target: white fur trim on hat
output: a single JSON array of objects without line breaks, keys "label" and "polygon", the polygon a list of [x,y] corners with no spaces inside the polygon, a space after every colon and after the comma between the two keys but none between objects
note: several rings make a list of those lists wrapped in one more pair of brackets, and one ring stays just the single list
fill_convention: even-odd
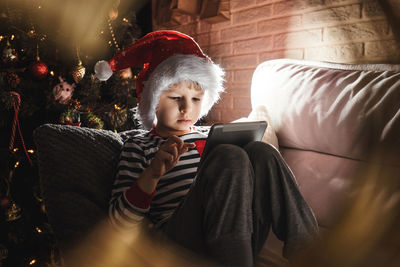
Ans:
[{"label": "white fur trim on hat", "polygon": [[170,57],[159,64],[150,75],[148,80],[144,82],[144,86],[138,107],[138,114],[145,129],[151,129],[155,120],[155,111],[159,101],[162,91],[168,89],[170,85],[184,81],[192,81],[197,82],[204,91],[204,95],[200,114],[200,118],[206,115],[212,107],[219,99],[220,93],[224,91],[223,83],[224,81],[224,70],[218,65],[207,60],[207,59],[192,55],[187,55],[177,54]]}]

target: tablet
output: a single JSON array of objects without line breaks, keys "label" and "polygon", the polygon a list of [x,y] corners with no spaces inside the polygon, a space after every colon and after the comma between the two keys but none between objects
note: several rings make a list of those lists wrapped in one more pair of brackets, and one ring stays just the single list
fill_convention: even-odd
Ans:
[{"label": "tablet", "polygon": [[249,142],[254,141],[261,141],[267,127],[267,121],[253,121],[251,122],[223,123],[219,124],[215,124],[211,126],[207,140],[201,159],[203,161],[204,159],[211,150],[220,144],[233,144],[242,147],[246,146]]}]

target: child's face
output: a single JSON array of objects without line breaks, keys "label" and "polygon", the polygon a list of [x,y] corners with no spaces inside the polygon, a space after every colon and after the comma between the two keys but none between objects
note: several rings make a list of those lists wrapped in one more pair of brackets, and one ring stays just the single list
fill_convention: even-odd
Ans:
[{"label": "child's face", "polygon": [[164,90],[161,95],[156,110],[157,123],[156,128],[157,132],[162,136],[179,135],[184,134],[190,131],[190,127],[196,123],[200,115],[204,92],[197,83],[189,82],[182,82],[180,83],[171,85],[168,90]]}]

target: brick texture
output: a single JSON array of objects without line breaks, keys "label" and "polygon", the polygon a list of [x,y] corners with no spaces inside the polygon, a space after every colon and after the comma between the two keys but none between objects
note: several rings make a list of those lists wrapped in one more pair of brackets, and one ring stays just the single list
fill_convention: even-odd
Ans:
[{"label": "brick texture", "polygon": [[388,34],[388,25],[387,21],[375,21],[372,23],[368,22],[349,24],[333,27],[328,27],[324,33],[324,41],[329,43],[340,42],[344,42],[362,40],[374,40],[383,39],[387,38]]},{"label": "brick texture", "polygon": [[266,37],[257,38],[253,39],[243,40],[233,42],[233,52],[236,56],[236,54],[240,54],[249,53],[257,51],[262,51],[264,50],[272,47],[272,39],[271,35]]},{"label": "brick texture", "polygon": [[310,26],[331,23],[340,23],[359,19],[361,14],[361,9],[360,4],[355,4],[357,5],[352,5],[340,7],[336,7],[327,9],[323,9],[318,11],[312,12],[303,16],[303,21],[304,25]]},{"label": "brick texture", "polygon": [[[266,60],[281,58],[288,58],[327,61],[345,63],[400,63],[400,43],[395,37],[394,31],[399,25],[391,25],[380,5],[379,0],[230,0],[230,19],[216,23],[210,23],[193,16],[174,14],[180,25],[163,28],[181,31],[194,37],[207,54],[212,58],[214,62],[221,65],[226,71],[225,82],[226,92],[221,95],[221,100],[210,112],[206,119],[207,123],[231,121],[247,115],[251,112],[250,95],[251,77],[257,65]],[[391,13],[397,14],[397,22],[400,18],[400,0],[388,0]],[[156,25],[155,29],[162,28]]]},{"label": "brick texture", "polygon": [[291,16],[273,19],[266,20],[258,22],[258,34],[269,34],[282,32],[286,32],[300,28],[302,25],[302,16],[298,15],[296,16]]}]

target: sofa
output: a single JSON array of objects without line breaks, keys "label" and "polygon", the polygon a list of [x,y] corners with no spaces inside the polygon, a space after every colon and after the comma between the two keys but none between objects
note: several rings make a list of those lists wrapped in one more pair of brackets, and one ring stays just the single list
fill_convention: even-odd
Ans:
[{"label": "sofa", "polygon": [[[252,112],[242,120],[266,120],[269,124],[262,141],[273,144],[281,153],[296,177],[300,190],[316,215],[323,237],[327,237],[325,244],[332,239],[331,233],[339,233],[349,218],[348,214],[357,214],[352,209],[355,197],[363,186],[371,166],[386,170],[390,177],[385,180],[381,174],[372,176],[381,179],[375,184],[384,185],[386,180],[391,181],[392,194],[400,192],[396,184],[400,167],[400,65],[388,64],[361,64],[357,65],[286,59],[264,61],[255,69],[251,84],[251,98]],[[107,217],[107,207],[120,150],[125,139],[139,131],[135,130],[120,133],[64,125],[46,124],[35,129],[34,138],[37,148],[41,186],[49,221],[52,226],[63,256],[68,255],[68,251],[79,245],[98,223]],[[257,266],[287,266],[288,262],[281,256],[282,243],[271,233],[257,260]],[[346,245],[349,239],[359,240],[349,234],[340,240]],[[398,207],[392,203],[390,214]],[[375,221],[371,220],[370,226],[375,228]],[[309,255],[317,255],[315,250]],[[202,130],[207,131],[208,127],[204,126]],[[362,228],[366,231],[372,228]]]}]

